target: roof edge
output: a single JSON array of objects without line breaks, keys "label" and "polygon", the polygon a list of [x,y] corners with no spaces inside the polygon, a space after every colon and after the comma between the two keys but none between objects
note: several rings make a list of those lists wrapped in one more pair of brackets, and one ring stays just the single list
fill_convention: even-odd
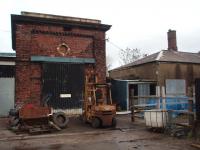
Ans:
[{"label": "roof edge", "polygon": [[23,11],[22,10],[21,15],[25,16],[29,16],[43,18],[47,18],[61,20],[72,21],[79,22],[88,23],[92,23],[101,24],[101,20],[93,19],[85,18],[75,17],[65,16],[59,15],[49,14],[43,13],[29,12]]},{"label": "roof edge", "polygon": [[107,31],[111,28],[111,25],[98,23],[84,22],[74,21],[64,20],[52,18],[46,18],[31,16],[21,15],[11,14],[11,25],[12,43],[12,47],[14,51],[16,48],[16,42],[15,44],[16,35],[15,30],[16,32],[16,23],[19,22],[33,23],[37,24],[41,24],[45,25],[47,24],[63,26],[74,26],[82,28],[89,29],[98,30],[106,32]]},{"label": "roof edge", "polygon": [[134,66],[139,66],[145,64],[156,62],[160,62],[155,60],[154,61],[144,62],[146,63],[137,64],[132,66],[128,66],[122,67],[124,66],[116,68],[108,71],[108,72],[115,71],[123,70],[129,68],[136,67]]}]

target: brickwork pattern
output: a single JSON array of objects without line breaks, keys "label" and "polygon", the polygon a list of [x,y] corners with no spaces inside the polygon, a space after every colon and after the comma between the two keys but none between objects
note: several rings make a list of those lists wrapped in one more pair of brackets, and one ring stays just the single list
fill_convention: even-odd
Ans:
[{"label": "brickwork pattern", "polygon": [[[64,27],[60,26],[44,25],[22,23],[16,25],[16,92],[15,96],[16,98],[16,102],[25,102],[30,101],[39,104],[42,98],[42,63],[36,63],[30,61],[31,56],[39,56],[62,57],[67,57],[95,58],[96,62],[94,67],[96,72],[98,72],[100,82],[105,82],[106,78],[105,50],[105,34],[103,31],[84,29],[74,27],[66,31]],[[58,46],[64,42],[69,48],[69,52],[64,55],[57,50]]]}]

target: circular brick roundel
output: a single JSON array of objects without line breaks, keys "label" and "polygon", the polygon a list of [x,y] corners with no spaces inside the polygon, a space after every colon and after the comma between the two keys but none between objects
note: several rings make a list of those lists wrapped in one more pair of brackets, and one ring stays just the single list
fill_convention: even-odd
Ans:
[{"label": "circular brick roundel", "polygon": [[68,53],[69,55],[70,49],[68,45],[64,43],[61,44],[59,44],[57,48],[58,53],[62,55],[63,56],[67,55]]}]

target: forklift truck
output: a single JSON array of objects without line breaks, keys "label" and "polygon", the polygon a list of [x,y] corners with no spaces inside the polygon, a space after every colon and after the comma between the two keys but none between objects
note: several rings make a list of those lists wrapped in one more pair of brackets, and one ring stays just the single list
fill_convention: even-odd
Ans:
[{"label": "forklift truck", "polygon": [[110,88],[110,84],[104,83],[98,83],[97,76],[98,75],[92,74],[88,74],[86,75],[85,84],[85,91],[84,96],[83,111],[82,118],[84,122],[90,123],[93,128],[98,128],[102,126],[105,127],[112,126],[110,127],[115,127],[117,122],[115,117],[116,115],[116,105],[112,104],[111,92]]}]

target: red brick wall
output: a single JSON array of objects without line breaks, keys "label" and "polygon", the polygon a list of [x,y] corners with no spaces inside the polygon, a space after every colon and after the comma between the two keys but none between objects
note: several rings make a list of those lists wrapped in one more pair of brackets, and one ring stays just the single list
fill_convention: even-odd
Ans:
[{"label": "red brick wall", "polygon": [[[76,27],[73,28],[69,31],[64,31],[62,26],[41,25],[25,24],[17,24],[16,27],[16,102],[30,101],[39,104],[42,94],[42,64],[33,62],[30,61],[31,56],[35,56],[68,57],[95,58],[96,62],[95,66],[96,72],[98,72],[99,77],[99,81],[105,82],[106,75],[105,52],[105,33],[102,31],[83,29]],[[61,43],[66,43],[70,49],[68,54],[64,55],[58,52],[57,48]]]}]

